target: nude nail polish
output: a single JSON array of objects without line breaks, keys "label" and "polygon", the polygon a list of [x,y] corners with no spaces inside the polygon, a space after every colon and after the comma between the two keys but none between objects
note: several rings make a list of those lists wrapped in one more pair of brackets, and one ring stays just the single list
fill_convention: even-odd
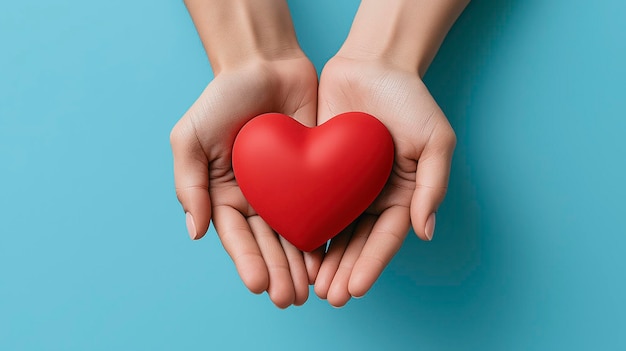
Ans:
[{"label": "nude nail polish", "polygon": [[190,212],[186,212],[186,224],[189,235],[192,240],[195,240],[197,236],[196,226],[195,225],[193,217]]},{"label": "nude nail polish", "polygon": [[425,229],[425,234],[429,241],[431,241],[433,237],[435,229],[436,219],[436,214],[433,212],[428,218],[426,222]]}]

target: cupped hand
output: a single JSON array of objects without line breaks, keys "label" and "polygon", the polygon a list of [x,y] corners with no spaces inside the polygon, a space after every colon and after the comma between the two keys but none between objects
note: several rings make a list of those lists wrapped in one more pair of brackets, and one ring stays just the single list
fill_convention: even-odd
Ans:
[{"label": "cupped hand", "polygon": [[315,293],[335,306],[343,306],[351,298],[365,295],[401,246],[411,225],[420,238],[428,241],[432,239],[435,225],[435,214],[446,193],[452,156],[456,141],[455,134],[448,121],[416,72],[405,70],[381,59],[358,59],[338,55],[328,62],[321,75],[318,96],[318,125],[341,113],[348,111],[362,111],[377,117],[390,130],[395,146],[395,158],[392,172],[382,192],[364,214],[349,227],[332,240],[323,261],[315,282]]},{"label": "cupped hand", "polygon": [[173,128],[170,136],[173,153],[176,194],[186,213],[187,228],[192,239],[199,239],[207,232],[211,218],[224,247],[232,259],[243,282],[254,293],[266,292],[277,307],[285,308],[292,304],[301,305],[308,299],[308,285],[314,281],[321,262],[321,252],[303,253],[274,233],[270,227],[255,213],[242,194],[235,179],[231,164],[232,145],[239,129],[252,118],[265,112],[279,112],[291,116],[307,126],[314,126],[316,122],[317,94],[317,77],[315,69],[308,59],[303,55],[271,61],[263,60],[251,60],[235,68],[221,71],[206,88],[197,100]]}]

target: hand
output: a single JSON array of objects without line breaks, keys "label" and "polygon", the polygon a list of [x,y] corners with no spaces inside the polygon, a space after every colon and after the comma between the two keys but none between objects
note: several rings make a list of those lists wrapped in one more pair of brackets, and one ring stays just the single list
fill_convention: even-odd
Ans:
[{"label": "hand", "polygon": [[314,67],[304,55],[300,52],[292,57],[282,57],[278,60],[253,59],[236,66],[221,70],[196,101],[175,126],[171,133],[171,143],[173,152],[176,193],[186,213],[189,232],[192,239],[199,239],[206,233],[212,217],[217,232],[224,247],[232,259],[243,282],[254,293],[268,292],[270,298],[279,308],[285,308],[292,304],[301,305],[307,300],[310,283],[314,281],[321,262],[321,253],[303,253],[274,233],[270,227],[255,213],[242,194],[235,179],[231,165],[232,146],[237,132],[251,118],[266,112],[278,112],[292,116],[305,125],[314,126],[316,113],[317,76]]},{"label": "hand", "polygon": [[377,117],[389,130],[395,143],[395,158],[392,172],[384,189],[368,210],[350,226],[331,241],[315,283],[315,293],[335,306],[343,306],[352,296],[361,297],[367,292],[400,247],[411,225],[419,237],[431,241],[435,226],[435,213],[446,192],[452,155],[456,140],[454,132],[440,109],[421,80],[451,26],[470,0],[443,0],[437,1],[393,0],[384,2],[377,0],[362,0],[347,38],[337,55],[327,64],[322,73],[318,96],[318,125],[338,114],[347,111],[362,111]]},{"label": "hand", "polygon": [[452,156],[456,140],[454,132],[443,113],[428,91],[416,71],[407,70],[383,59],[360,59],[339,54],[328,62],[321,75],[319,91],[318,126],[338,114],[348,111],[362,111],[377,117],[389,130],[395,143],[395,159],[392,172],[382,192],[366,212],[347,229],[332,240],[323,261],[315,283],[315,293],[334,306],[343,306],[352,296],[361,297],[367,292],[398,250],[406,236],[411,224],[417,235],[424,240],[431,240],[435,226],[435,213],[446,192]]}]

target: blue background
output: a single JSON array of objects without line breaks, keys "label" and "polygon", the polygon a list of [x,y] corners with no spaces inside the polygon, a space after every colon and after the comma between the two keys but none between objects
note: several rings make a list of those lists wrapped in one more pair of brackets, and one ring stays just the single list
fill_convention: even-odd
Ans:
[{"label": "blue background", "polygon": [[[624,1],[540,0],[475,0],[454,27],[426,77],[427,84],[449,118],[459,137],[453,165],[449,194],[439,213],[435,241],[426,244],[410,235],[402,249],[367,296],[336,310],[313,295],[304,307],[277,310],[266,297],[248,293],[213,231],[199,243],[188,240],[182,212],[174,196],[169,131],[213,76],[182,1],[3,0],[0,11],[0,350],[135,350],[246,349],[473,350],[626,349],[626,258],[626,163],[626,26]],[[319,70],[345,38],[358,1],[290,1],[300,42]]]}]

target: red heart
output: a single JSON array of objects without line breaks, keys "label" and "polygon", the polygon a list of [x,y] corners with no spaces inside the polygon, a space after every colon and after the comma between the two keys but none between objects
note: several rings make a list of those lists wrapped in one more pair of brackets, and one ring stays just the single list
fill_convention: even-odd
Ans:
[{"label": "red heart", "polygon": [[381,191],[389,176],[394,159],[394,148],[391,136],[383,124],[371,115],[359,112],[349,112],[337,116],[317,127],[310,128],[283,114],[271,113],[261,115],[248,122],[239,132],[234,143],[232,159],[235,176],[243,194],[254,209],[274,230],[302,251],[311,251],[324,244],[355,220],[374,200]]}]

